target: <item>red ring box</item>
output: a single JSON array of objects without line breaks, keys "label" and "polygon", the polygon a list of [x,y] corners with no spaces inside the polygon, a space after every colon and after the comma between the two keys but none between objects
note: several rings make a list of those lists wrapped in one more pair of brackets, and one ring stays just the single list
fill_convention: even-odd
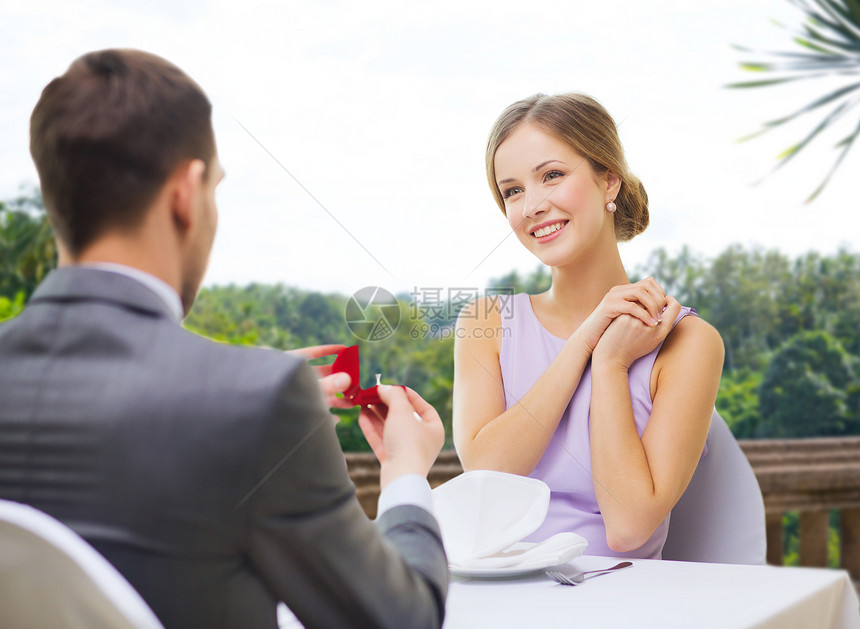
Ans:
[{"label": "red ring box", "polygon": [[350,388],[344,392],[344,398],[352,402],[356,405],[365,406],[372,404],[384,404],[378,394],[378,387],[375,385],[366,389],[360,388],[359,361],[359,350],[357,344],[346,348],[337,354],[337,357],[332,365],[332,373],[339,372],[346,372],[350,378]]}]

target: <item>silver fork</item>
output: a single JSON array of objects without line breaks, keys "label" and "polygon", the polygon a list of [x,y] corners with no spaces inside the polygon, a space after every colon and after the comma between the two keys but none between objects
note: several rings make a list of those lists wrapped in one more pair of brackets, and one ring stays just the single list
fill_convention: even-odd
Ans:
[{"label": "silver fork", "polygon": [[[595,577],[613,571],[626,568],[632,566],[632,562],[626,561],[606,569],[586,571],[570,576],[568,576],[560,572],[551,570],[547,570],[545,574],[558,583],[563,585],[574,586],[583,583],[586,579]],[[593,575],[588,577],[584,575]]]}]

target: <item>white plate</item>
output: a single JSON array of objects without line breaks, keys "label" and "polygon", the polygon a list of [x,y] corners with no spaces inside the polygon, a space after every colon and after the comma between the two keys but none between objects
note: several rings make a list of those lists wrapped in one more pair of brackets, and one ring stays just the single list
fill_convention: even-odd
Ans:
[{"label": "white plate", "polygon": [[541,572],[556,565],[560,565],[553,561],[544,566],[536,566],[525,568],[518,566],[514,566],[503,568],[482,568],[464,569],[449,567],[450,573],[455,576],[473,578],[509,578],[523,576]]},{"label": "white plate", "polygon": [[[557,534],[539,543],[529,542],[518,542],[494,555],[473,561],[468,568],[449,565],[450,574],[462,577],[489,578],[501,578],[527,575],[566,563],[582,554],[587,544],[585,539],[573,533],[568,532]],[[534,549],[540,548],[546,551],[548,547],[555,551],[547,553],[542,557],[528,554]],[[571,545],[563,552],[559,552],[559,544]],[[506,559],[507,566],[498,567],[499,559]],[[521,556],[519,561],[516,561],[517,556]]]}]

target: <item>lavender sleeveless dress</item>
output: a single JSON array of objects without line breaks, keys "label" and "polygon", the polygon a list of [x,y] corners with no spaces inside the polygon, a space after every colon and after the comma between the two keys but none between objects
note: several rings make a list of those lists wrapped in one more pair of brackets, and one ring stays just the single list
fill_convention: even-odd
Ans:
[{"label": "lavender sleeveless dress", "polygon": [[[550,444],[530,476],[544,481],[551,490],[549,509],[544,523],[526,541],[539,541],[559,532],[574,531],[588,540],[586,554],[608,556],[660,559],[669,524],[668,515],[643,546],[631,552],[618,553],[607,546],[605,528],[595,495],[591,472],[589,428],[591,390],[591,367],[590,362],[584,370],[578,386],[566,408]],[[530,389],[566,344],[566,339],[554,336],[544,328],[535,315],[528,294],[522,293],[511,296],[501,313],[503,330],[500,354],[500,363],[505,393],[506,410],[517,403]],[[630,392],[636,426],[640,437],[650,417],[652,406],[649,382],[659,347],[634,362],[629,369]],[[675,323],[685,316],[697,313],[691,308],[683,308]]]}]

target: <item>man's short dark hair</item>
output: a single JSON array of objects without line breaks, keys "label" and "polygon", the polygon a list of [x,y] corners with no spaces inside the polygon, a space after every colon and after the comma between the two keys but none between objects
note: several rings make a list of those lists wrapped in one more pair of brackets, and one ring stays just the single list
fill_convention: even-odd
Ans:
[{"label": "man's short dark hair", "polygon": [[40,177],[44,203],[57,235],[73,255],[78,254],[107,228],[130,228],[137,225],[172,171],[184,161],[197,158],[209,165],[216,154],[211,119],[211,104],[201,88],[179,68],[157,56],[137,50],[104,50],[87,54],[74,61],[64,75],[56,78],[46,86],[31,116],[30,150]]}]

